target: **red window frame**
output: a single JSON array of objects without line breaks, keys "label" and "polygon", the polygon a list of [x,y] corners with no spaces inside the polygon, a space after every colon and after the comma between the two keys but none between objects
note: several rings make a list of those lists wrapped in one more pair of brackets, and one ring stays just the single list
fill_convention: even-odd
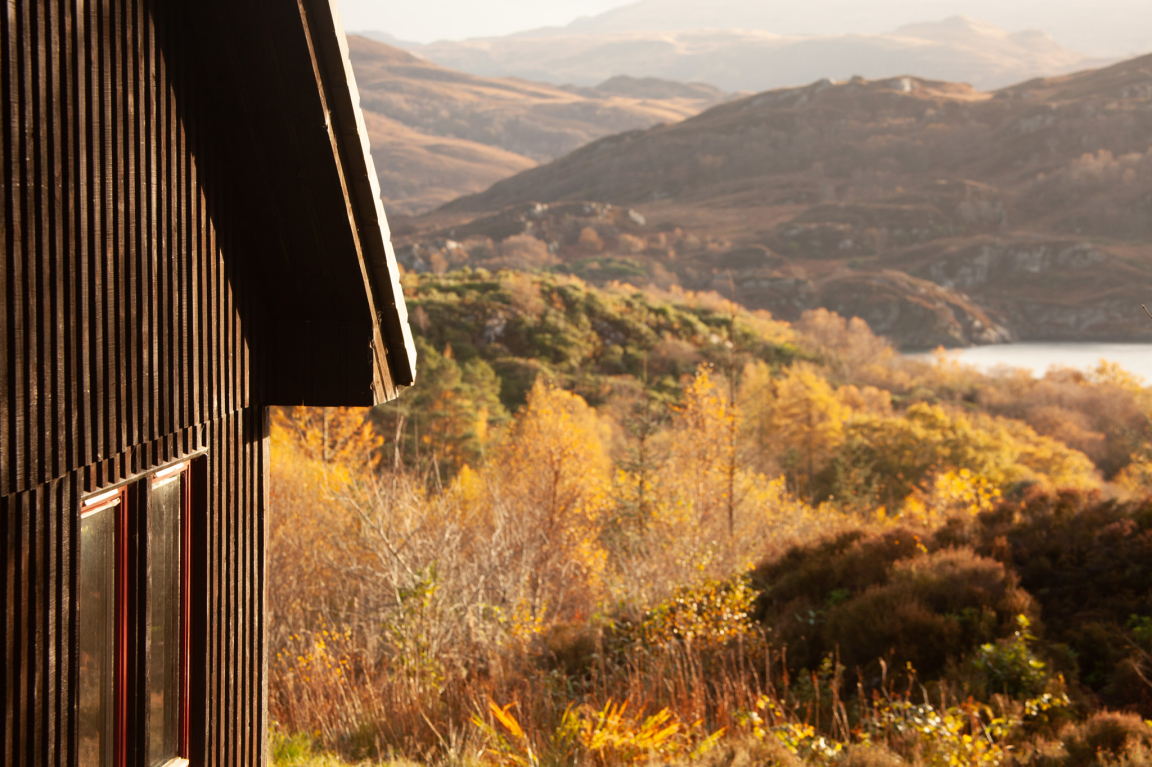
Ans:
[{"label": "red window frame", "polygon": [[142,494],[150,494],[154,481],[180,475],[180,601],[180,640],[178,696],[177,759],[186,762],[190,757],[190,716],[191,574],[192,566],[191,545],[192,491],[191,460],[184,460],[136,478],[111,490],[98,492],[82,500],[80,518],[115,507],[113,582],[114,586],[113,669],[113,767],[129,767],[131,754],[136,753],[131,767],[146,767],[147,753],[133,747],[129,729],[133,716],[130,705],[132,699],[143,693],[146,680],[133,670],[138,665],[130,655],[132,648],[132,632],[144,618],[133,603],[133,585],[146,592],[147,586],[143,571],[137,563],[148,544],[148,536],[143,534],[141,508],[145,506]]}]

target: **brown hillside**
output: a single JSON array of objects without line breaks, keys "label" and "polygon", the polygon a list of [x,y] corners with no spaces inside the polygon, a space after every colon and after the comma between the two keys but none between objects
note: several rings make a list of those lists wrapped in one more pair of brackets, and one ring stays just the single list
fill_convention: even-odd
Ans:
[{"label": "brown hillside", "polygon": [[605,135],[666,122],[676,122],[724,99],[726,95],[711,86],[650,79],[615,78],[595,88],[563,88],[511,78],[493,79],[474,76],[444,68],[382,43],[355,36],[349,38],[350,53],[369,129],[375,164],[380,171],[384,201],[390,212],[411,213],[426,210],[461,195],[483,190],[494,182],[564,154]]},{"label": "brown hillside", "polygon": [[[878,81],[854,80],[767,92],[718,106],[683,122],[609,136],[553,162],[498,183],[485,192],[456,200],[418,224],[426,233],[514,205],[592,200],[633,207],[660,230],[665,241],[658,249],[629,242],[628,256],[649,276],[661,269],[689,288],[716,288],[789,318],[814,305],[845,305],[845,284],[867,293],[873,283],[913,301],[924,292],[886,279],[845,279],[897,270],[968,297],[997,324],[1019,339],[1152,339],[1152,325],[1139,305],[1152,299],[1152,55],[1104,69],[1033,81],[986,94],[965,85],[902,77]],[[691,244],[709,239],[735,246],[759,245],[779,258],[779,264],[754,271],[722,267],[723,249],[700,249]],[[892,337],[909,347],[921,344],[913,323],[901,331],[897,322]],[[962,335],[964,343],[1001,337],[979,331]],[[574,253],[563,259],[575,263],[587,254]],[[552,251],[564,255],[562,241]]]}]

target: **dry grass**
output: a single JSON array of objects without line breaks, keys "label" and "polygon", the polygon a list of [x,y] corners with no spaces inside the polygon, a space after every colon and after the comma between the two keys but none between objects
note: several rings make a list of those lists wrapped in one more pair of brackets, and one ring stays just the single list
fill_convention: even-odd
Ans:
[{"label": "dry grass", "polygon": [[[1100,694],[1137,707],[1152,691],[1146,680],[1152,632],[1143,588],[1152,515],[1082,494],[1020,494],[1000,504],[1003,461],[975,471],[954,461],[982,451],[990,421],[944,413],[915,425],[918,437],[944,445],[919,484],[885,514],[850,499],[813,506],[804,500],[829,468],[853,466],[837,441],[862,418],[900,433],[911,432],[882,389],[828,384],[826,368],[797,366],[784,376],[751,364],[743,390],[704,365],[663,418],[627,431],[574,394],[538,383],[506,430],[484,438],[487,410],[459,407],[462,387],[429,388],[429,404],[445,420],[441,432],[413,431],[408,448],[423,464],[384,450],[360,413],[281,414],[273,433],[270,714],[277,723],[276,764],[558,765],[691,764],[926,764],[1080,764],[1078,754],[1107,746],[1116,763],[1135,763],[1147,746],[1138,720],[1097,718],[1061,732],[1061,725],[1098,707]],[[1109,632],[1104,682],[1078,679],[1073,652],[1035,639],[1042,610],[1072,625],[1052,630],[1074,645],[1093,631]],[[747,414],[761,412],[774,429],[792,411],[827,417],[792,418],[791,453],[762,443]],[[470,445],[445,472],[435,453],[446,434]],[[912,439],[889,471],[897,480],[922,451]],[[824,333],[827,349],[860,330],[844,324]],[[873,363],[844,352],[844,375]],[[772,480],[761,469],[792,465],[792,475]],[[1077,621],[1077,604],[1096,605],[1092,621]],[[1045,444],[1007,430],[1018,448]],[[957,376],[935,385],[968,385]]]}]

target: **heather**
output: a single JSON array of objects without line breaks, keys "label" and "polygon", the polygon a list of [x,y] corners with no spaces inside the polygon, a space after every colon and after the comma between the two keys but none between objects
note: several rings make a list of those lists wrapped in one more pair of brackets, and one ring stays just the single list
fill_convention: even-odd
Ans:
[{"label": "heather", "polygon": [[591,286],[562,275],[469,270],[404,279],[420,356],[420,383],[396,402],[370,411],[289,408],[274,413],[269,560],[269,708],[278,763],[374,762],[509,764],[1140,764],[1152,743],[1152,507],[1143,500],[1149,479],[1149,391],[1123,371],[1103,364],[1091,373],[1056,369],[1038,380],[1014,370],[986,376],[942,358],[933,364],[903,359],[863,323],[820,310],[790,325],[708,294]]}]

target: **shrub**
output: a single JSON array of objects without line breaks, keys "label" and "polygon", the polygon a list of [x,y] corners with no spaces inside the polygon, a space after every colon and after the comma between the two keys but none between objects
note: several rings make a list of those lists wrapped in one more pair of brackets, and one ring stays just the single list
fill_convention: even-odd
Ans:
[{"label": "shrub", "polygon": [[749,737],[737,740],[729,739],[724,741],[697,763],[702,767],[804,767],[805,761],[787,749],[784,745],[774,738],[765,740]]},{"label": "shrub", "polygon": [[1135,714],[1106,711],[1102,711],[1094,714],[1082,723],[1069,726],[1062,738],[1067,755],[1060,763],[1062,767],[1089,767],[1093,765],[1133,765],[1146,765],[1152,762],[1152,726]]},{"label": "shrub", "polygon": [[886,582],[891,564],[898,559],[910,556],[916,551],[916,535],[908,529],[898,528],[879,536],[869,536],[859,529],[791,548],[782,556],[758,566],[751,574],[751,585],[763,594],[758,603],[757,618],[773,626],[793,608],[822,608],[834,591],[856,593],[872,585]]},{"label": "shrub", "polygon": [[1030,596],[1017,587],[1016,578],[1000,563],[977,555],[969,549],[947,549],[894,563],[888,583],[875,586],[827,611],[827,648],[841,648],[841,656],[847,667],[863,666],[878,658],[889,658],[901,667],[909,663],[926,678],[936,678],[949,658],[961,658],[976,645],[1009,633],[1016,614],[1034,612]]},{"label": "shrub", "polygon": [[1007,740],[1020,722],[1015,717],[996,716],[989,707],[971,702],[939,710],[929,703],[915,704],[906,699],[886,701],[870,710],[866,726],[871,737],[897,751],[915,764],[936,767],[950,767],[954,765],[997,765],[1004,763],[1008,755]]},{"label": "shrub", "polygon": [[843,759],[837,763],[838,767],[901,767],[907,764],[894,754],[881,746],[857,745],[848,749]]},{"label": "shrub", "polygon": [[579,622],[559,622],[547,628],[541,635],[546,663],[549,668],[562,671],[567,677],[582,678],[588,674],[600,644],[600,638],[592,626]]},{"label": "shrub", "polygon": [[724,642],[750,632],[752,628],[750,614],[753,601],[757,595],[749,586],[744,578],[737,578],[727,582],[709,580],[696,587],[679,587],[671,597],[650,610],[640,627],[640,635],[648,643],[661,645],[676,641],[691,642],[701,647]]},{"label": "shrub", "polygon": [[1141,623],[1130,616],[1152,615],[1152,502],[1122,504],[1090,493],[1063,492],[1059,493],[1033,492],[1019,503],[1007,504],[968,523],[955,522],[935,535],[935,545],[971,545],[980,554],[1001,560],[1019,576],[1019,586],[1035,596],[1046,623],[1045,640],[1068,645],[1075,660],[1075,668],[1061,669],[1074,673],[1078,666],[1080,681],[1102,696],[1105,703],[1116,707],[1140,705],[1145,715],[1152,715],[1152,701],[1144,700],[1152,690],[1148,685],[1114,685],[1114,676],[1140,643]]},{"label": "shrub", "polygon": [[879,675],[878,659],[885,659],[890,668],[902,668],[909,662],[925,679],[942,671],[948,658],[959,660],[980,645],[1011,634],[1018,614],[1034,615],[1032,599],[1017,584],[1015,576],[1002,563],[976,554],[969,548],[952,548],[924,554],[917,534],[901,529],[881,536],[865,537],[860,532],[850,533],[811,546],[794,548],[778,561],[758,568],[752,575],[753,586],[763,592],[756,615],[771,631],[773,640],[787,645],[790,667],[815,669],[823,658],[838,651],[847,668],[869,668],[872,675]]},{"label": "shrub", "polygon": [[1045,663],[1037,658],[1029,643],[1036,638],[1027,632],[1031,623],[1024,614],[1017,617],[1019,628],[1012,637],[979,646],[972,663],[979,676],[984,695],[1000,693],[1016,698],[1032,697],[1043,692],[1048,682]]}]

